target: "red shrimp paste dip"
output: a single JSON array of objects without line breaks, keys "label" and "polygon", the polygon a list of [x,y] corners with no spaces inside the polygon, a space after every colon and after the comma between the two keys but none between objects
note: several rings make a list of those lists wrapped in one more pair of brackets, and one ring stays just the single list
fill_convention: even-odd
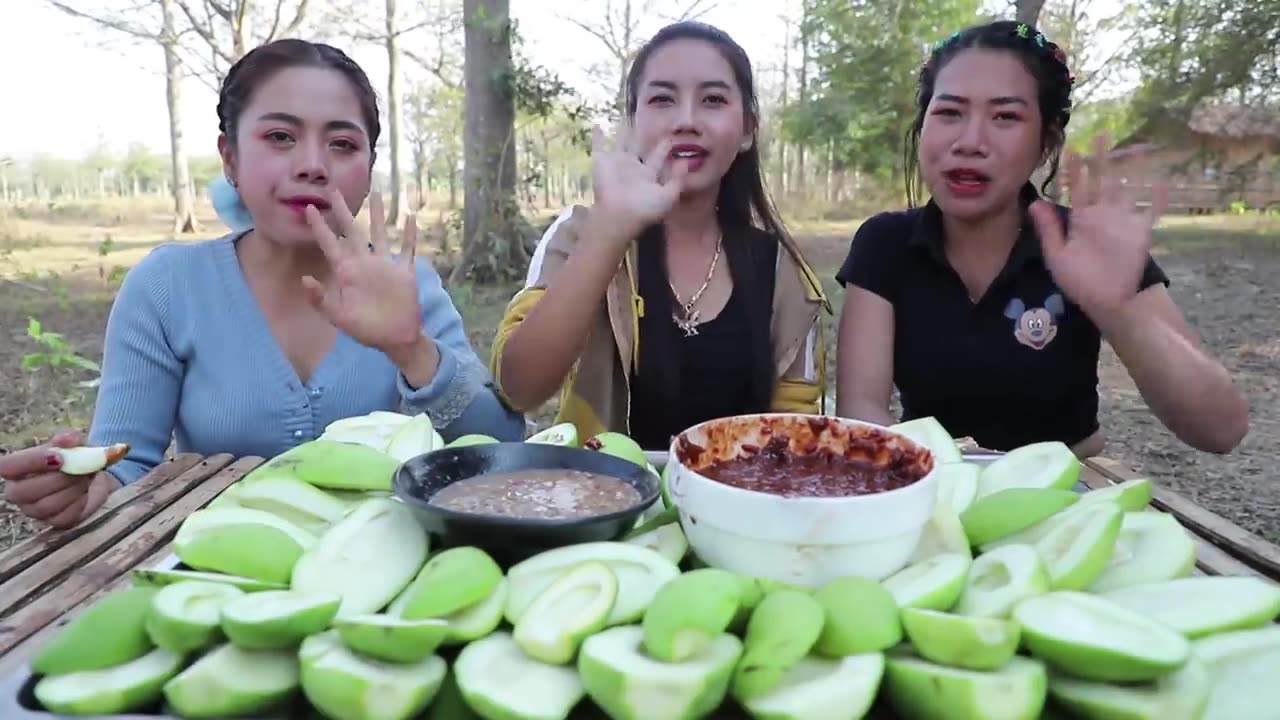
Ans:
[{"label": "red shrimp paste dip", "polygon": [[845,497],[881,493],[909,486],[925,477],[934,467],[933,455],[923,447],[878,427],[854,424],[819,415],[782,415],[727,418],[710,422],[693,431],[681,434],[676,443],[676,456],[683,466],[713,481],[738,488],[785,497]]}]

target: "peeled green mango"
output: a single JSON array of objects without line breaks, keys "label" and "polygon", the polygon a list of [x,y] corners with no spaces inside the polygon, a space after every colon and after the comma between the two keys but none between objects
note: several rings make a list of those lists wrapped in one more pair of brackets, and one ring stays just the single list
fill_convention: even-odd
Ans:
[{"label": "peeled green mango", "polygon": [[443,619],[407,620],[386,614],[371,614],[343,618],[333,624],[345,646],[361,655],[375,659],[400,663],[419,663],[434,653],[448,635],[450,625]]},{"label": "peeled green mango", "polygon": [[1186,662],[1191,652],[1190,644],[1181,634],[1151,619],[1095,595],[1072,591],[1058,591],[1023,600],[1014,610],[1013,617],[1022,627],[1022,644],[1032,655],[1044,660],[1055,668],[1080,679],[1110,682],[1140,682],[1153,680],[1178,669]]},{"label": "peeled green mango", "polygon": [[109,593],[77,615],[36,652],[30,663],[33,672],[46,675],[56,675],[110,668],[142,657],[155,648],[146,630],[146,621],[157,589],[133,587]]},{"label": "peeled green mango", "polygon": [[725,702],[736,664],[743,655],[742,641],[730,633],[722,633],[697,653],[680,662],[662,662],[649,657],[643,650],[643,629],[634,625],[623,625],[610,628],[587,638],[580,649],[577,673],[590,700],[614,720],[678,720],[709,717]]},{"label": "peeled green mango", "polygon": [[824,607],[825,619],[814,652],[827,657],[837,658],[886,650],[898,644],[903,638],[903,630],[899,615],[899,608],[892,594],[879,583],[864,577],[848,576],[831,580],[815,591],[812,596]]},{"label": "peeled green mango", "polygon": [[447,549],[431,557],[420,569],[395,600],[396,614],[406,619],[420,619],[443,616],[472,606],[489,595],[503,577],[502,570],[487,552],[475,546],[461,546]]},{"label": "peeled green mango", "polygon": [[572,661],[582,640],[587,636],[603,629],[615,602],[618,586],[616,577],[606,564],[596,561],[587,561],[573,568],[541,592],[513,628],[512,636],[519,647],[531,658],[553,664],[567,664]]},{"label": "peeled green mango", "polygon": [[1146,683],[1108,683],[1082,680],[1060,673],[1050,676],[1049,693],[1057,702],[1070,710],[1073,716],[1087,720],[1200,720],[1210,697],[1212,678],[1207,665],[1194,656],[1178,670]]},{"label": "peeled green mango", "polygon": [[295,565],[304,552],[317,542],[316,536],[271,513],[242,507],[222,507],[196,511],[187,517],[180,526],[173,542],[173,551],[184,564],[196,570],[220,572],[273,583],[287,583]]},{"label": "peeled green mango", "polygon": [[508,594],[509,582],[503,577],[488,597],[470,606],[453,612],[440,618],[448,624],[449,630],[444,642],[446,646],[464,644],[484,637],[495,631],[502,623],[504,610]]},{"label": "peeled green mango", "polygon": [[569,545],[541,552],[512,566],[507,573],[509,588],[505,618],[514,625],[539,593],[572,567],[583,561],[598,560],[608,565],[618,578],[619,587],[615,604],[606,626],[636,622],[642,618],[645,610],[660,587],[680,574],[678,566],[654,550],[630,543],[605,541]]},{"label": "peeled green mango", "polygon": [[171,569],[136,568],[130,572],[131,581],[134,586],[157,588],[183,581],[194,580],[232,585],[248,593],[288,589],[285,583],[275,583],[221,573]]},{"label": "peeled green mango", "polygon": [[953,667],[974,670],[996,670],[1005,665],[1016,652],[1020,641],[1020,626],[1015,622],[1005,618],[980,617],[960,615],[916,608],[907,608],[902,611],[902,621],[905,632],[917,654],[929,661]]},{"label": "peeled green mango", "polygon": [[341,640],[337,631],[331,630],[306,638],[299,651],[302,689],[308,701],[327,716],[344,720],[407,720],[417,717],[429,704],[444,680],[448,664],[437,655],[428,655],[425,659],[412,663],[389,663],[353,653]]},{"label": "peeled green mango", "polygon": [[617,432],[603,432],[588,440],[583,444],[583,448],[602,452],[631,462],[643,468],[648,467],[648,462],[643,450],[636,441],[624,434]]},{"label": "peeled green mango", "polygon": [[805,657],[789,669],[771,690],[747,702],[745,706],[753,718],[760,720],[809,720],[817,718],[864,718],[871,708],[881,684],[885,662],[883,653],[875,652],[830,659],[811,656]]},{"label": "peeled green mango", "polygon": [[428,538],[408,507],[392,499],[376,498],[364,501],[324,534],[322,538],[298,560],[292,572],[291,588],[306,592],[331,592],[343,597],[337,617],[374,613],[387,606],[410,582],[422,566],[428,551]]},{"label": "peeled green mango", "polygon": [[221,609],[220,625],[225,636],[238,647],[251,650],[288,649],[295,647],[308,636],[328,629],[340,607],[341,596],[330,592],[305,592],[286,590],[248,594],[224,603]]},{"label": "peeled green mango", "polygon": [[584,695],[583,683],[574,667],[542,662],[529,657],[522,651],[509,632],[499,631],[466,645],[457,656],[453,669],[458,687],[467,704],[483,717],[501,720],[565,720]]},{"label": "peeled green mango", "polygon": [[236,502],[239,506],[269,512],[293,523],[303,529],[316,534],[322,533],[344,516],[348,509],[347,504],[315,486],[293,477],[279,476],[244,485],[236,496]]},{"label": "peeled green mango", "polygon": [[43,676],[35,685],[34,694],[44,709],[58,714],[74,715],[112,716],[144,710],[161,698],[163,685],[181,670],[185,658],[182,654],[156,647],[142,656],[107,668],[70,672],[63,674]]},{"label": "peeled green mango", "polygon": [[929,416],[899,423],[889,426],[889,430],[904,435],[929,450],[933,454],[936,466],[948,463],[960,462],[964,457],[954,439],[935,417]]},{"label": "peeled green mango", "polygon": [[[299,445],[275,457],[255,471],[287,471],[297,478],[321,488],[356,490],[391,490],[393,477],[400,463],[389,454],[362,444],[317,439]],[[248,482],[253,473],[241,481]]]},{"label": "peeled green mango", "polygon": [[881,582],[884,588],[889,591],[900,608],[915,607],[943,611],[948,611],[955,605],[964,589],[972,561],[968,553],[945,553],[936,555],[927,560],[910,565]]},{"label": "peeled green mango", "polygon": [[680,662],[698,653],[728,629],[739,609],[742,590],[742,581],[733,573],[713,568],[704,568],[684,573],[662,586],[645,612],[642,623],[645,650],[654,659],[671,662]]},{"label": "peeled green mango", "polygon": [[296,652],[281,650],[245,650],[230,644],[224,644],[205,654],[164,685],[164,696],[169,705],[183,718],[227,718],[262,712],[282,702],[297,690],[299,683],[298,659]]},{"label": "peeled green mango", "polygon": [[244,597],[245,593],[234,586],[191,580],[166,586],[157,592],[146,620],[146,629],[153,642],[159,647],[180,653],[188,653],[206,648],[221,641],[220,617],[222,606],[235,598]]},{"label": "peeled green mango", "polygon": [[886,698],[899,717],[915,720],[1038,720],[1046,705],[1048,681],[1046,666],[1040,661],[1016,655],[1000,669],[992,671],[979,671],[948,667],[911,656],[890,655],[887,659],[883,688]]},{"label": "peeled green mango", "polygon": [[1026,529],[1077,502],[1080,496],[1073,491],[1053,488],[1037,488],[1014,487],[988,494],[974,502],[959,516],[971,546],[979,546],[1004,538]]},{"label": "peeled green mango", "polygon": [[766,594],[749,619],[743,643],[743,656],[735,668],[731,693],[741,702],[745,702],[766,692],[776,685],[788,669],[809,654],[819,640],[825,620],[824,606],[810,594],[790,589],[779,589]]}]

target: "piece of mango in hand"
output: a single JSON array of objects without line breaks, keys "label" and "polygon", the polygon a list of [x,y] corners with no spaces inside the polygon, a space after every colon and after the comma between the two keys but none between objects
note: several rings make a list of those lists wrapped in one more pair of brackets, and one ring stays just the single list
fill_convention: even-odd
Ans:
[{"label": "piece of mango in hand", "polygon": [[60,471],[69,475],[87,475],[99,472],[122,459],[126,456],[131,446],[126,443],[117,443],[109,446],[61,448],[57,447],[51,448],[51,452],[59,457],[61,461]]}]

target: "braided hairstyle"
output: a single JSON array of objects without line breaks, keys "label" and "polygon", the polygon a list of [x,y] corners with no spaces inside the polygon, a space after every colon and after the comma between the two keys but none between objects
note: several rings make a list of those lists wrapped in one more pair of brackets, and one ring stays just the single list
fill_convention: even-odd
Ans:
[{"label": "braided hairstyle", "polygon": [[217,107],[220,131],[234,148],[237,143],[240,117],[251,101],[253,92],[274,73],[289,67],[305,66],[332,69],[342,73],[352,85],[361,107],[361,113],[369,139],[371,166],[376,156],[374,149],[380,134],[379,114],[376,93],[363,69],[341,50],[327,44],[287,38],[278,40],[256,47],[233,64],[222,82]]},{"label": "braided hairstyle", "polygon": [[1015,21],[995,21],[956,32],[935,44],[919,70],[915,117],[907,132],[904,153],[904,162],[908,202],[911,207],[917,206],[920,185],[918,149],[920,136],[938,75],[948,62],[962,51],[973,48],[1007,51],[1019,58],[1036,83],[1038,90],[1038,105],[1042,120],[1041,135],[1042,161],[1049,161],[1049,173],[1041,188],[1043,193],[1056,176],[1072,107],[1071,94],[1074,83],[1063,49],[1049,40],[1033,26]]}]

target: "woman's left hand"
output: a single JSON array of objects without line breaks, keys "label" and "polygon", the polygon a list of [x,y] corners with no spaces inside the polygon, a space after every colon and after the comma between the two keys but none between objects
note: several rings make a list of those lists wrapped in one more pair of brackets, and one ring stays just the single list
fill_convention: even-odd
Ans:
[{"label": "woman's left hand", "polygon": [[367,231],[357,225],[340,192],[335,189],[329,193],[331,211],[342,236],[335,235],[319,211],[312,205],[306,209],[307,219],[331,267],[331,274],[324,283],[311,276],[303,276],[302,282],[309,301],[337,328],[366,346],[390,353],[413,345],[420,337],[420,312],[414,261],[416,232],[404,232],[400,257],[392,259],[387,244],[383,207],[379,193],[370,194],[370,223]]},{"label": "woman's left hand", "polygon": [[[1091,159],[1087,181],[1082,180],[1082,160],[1074,154],[1068,155],[1068,189],[1072,203],[1069,233],[1065,233],[1054,207],[1046,201],[1036,201],[1030,210],[1040,238],[1044,260],[1055,282],[1071,301],[1095,318],[1109,314],[1123,307],[1138,291],[1152,245],[1152,228],[1164,205],[1166,193],[1164,186],[1153,187],[1151,211],[1143,211],[1136,206],[1133,191],[1123,185],[1119,174],[1107,168],[1107,163],[1121,155],[1137,156],[1136,165],[1142,169],[1146,160],[1144,147],[1107,154],[1107,136],[1095,137],[1095,153]],[[1136,173],[1139,187],[1145,184],[1145,172]]]}]

